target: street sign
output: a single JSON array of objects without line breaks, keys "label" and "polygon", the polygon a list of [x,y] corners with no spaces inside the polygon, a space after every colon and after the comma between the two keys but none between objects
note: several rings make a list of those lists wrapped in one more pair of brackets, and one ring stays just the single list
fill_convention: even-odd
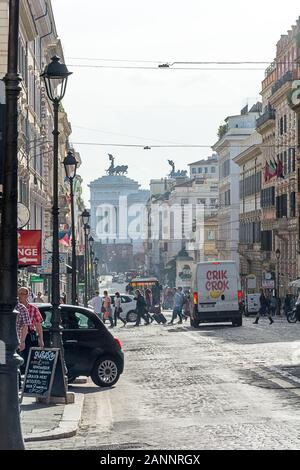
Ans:
[{"label": "street sign", "polygon": [[262,281],[262,288],[267,289],[274,289],[275,287],[275,281],[271,279],[272,280],[268,280],[264,279]]},{"label": "street sign", "polygon": [[42,234],[41,230],[18,230],[18,260],[19,266],[41,266],[41,238]]},{"label": "street sign", "polygon": [[[44,253],[43,256],[42,265],[41,267],[37,269],[38,274],[52,274],[52,253]],[[67,272],[67,266],[66,268],[67,262],[67,254],[65,253],[60,253],[59,256],[60,274],[66,274]]]},{"label": "street sign", "polygon": [[256,276],[252,274],[251,274],[247,276],[247,289],[256,289]]}]

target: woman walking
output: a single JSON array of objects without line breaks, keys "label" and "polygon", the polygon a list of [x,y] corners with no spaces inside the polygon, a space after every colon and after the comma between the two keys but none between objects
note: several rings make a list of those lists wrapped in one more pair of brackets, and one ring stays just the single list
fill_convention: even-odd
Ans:
[{"label": "woman walking", "polygon": [[120,314],[122,311],[121,304],[121,300],[120,293],[118,292],[115,293],[114,306],[115,307],[114,314],[114,326],[117,326],[117,319],[121,320],[123,323],[125,328],[127,322],[120,316]]},{"label": "woman walking", "polygon": [[111,299],[109,295],[108,296],[108,291],[104,291],[103,302],[103,312],[104,310],[103,316],[104,322],[107,318],[110,322],[111,329],[112,328],[114,327],[114,323],[112,315]]}]

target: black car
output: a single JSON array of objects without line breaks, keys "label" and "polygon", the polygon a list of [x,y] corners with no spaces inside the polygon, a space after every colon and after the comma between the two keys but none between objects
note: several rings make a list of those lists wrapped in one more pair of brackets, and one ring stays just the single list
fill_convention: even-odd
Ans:
[{"label": "black car", "polygon": [[[78,376],[90,376],[95,384],[102,387],[109,387],[115,384],[118,380],[124,368],[124,355],[122,350],[120,341],[112,336],[98,316],[91,310],[83,307],[70,305],[61,305],[60,308],[63,328],[62,333],[66,365],[68,370],[68,375],[69,383],[73,382]],[[38,307],[44,319],[43,327],[44,341],[46,347],[50,346],[50,335],[52,308],[51,304],[37,304]]]}]

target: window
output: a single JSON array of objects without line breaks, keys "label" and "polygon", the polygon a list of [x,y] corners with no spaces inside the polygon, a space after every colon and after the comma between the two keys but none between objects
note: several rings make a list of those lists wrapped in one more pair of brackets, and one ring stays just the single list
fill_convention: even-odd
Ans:
[{"label": "window", "polygon": [[206,167],[204,168],[206,175],[208,172],[208,168]]},{"label": "window", "polygon": [[205,205],[206,203],[206,199],[204,198],[198,198],[197,200],[197,204],[201,204]]},{"label": "window", "polygon": [[181,199],[181,203],[182,205],[189,204],[189,199],[187,198],[183,198],[185,199]]},{"label": "window", "polygon": [[192,174],[196,174],[197,171],[196,168],[192,168]]},{"label": "window", "polygon": [[284,115],[283,120],[283,130],[285,134],[287,131],[287,115]]},{"label": "window", "polygon": [[272,251],[272,231],[262,231],[261,234],[261,247],[262,251]]},{"label": "window", "polygon": [[214,241],[215,239],[215,231],[213,230],[208,230],[207,235],[207,240],[210,241]]},{"label": "window", "polygon": [[276,217],[279,218],[287,217],[287,194],[283,194],[283,195],[276,197]]},{"label": "window", "polygon": [[291,192],[290,195],[290,217],[296,217],[296,194],[295,192]]},{"label": "window", "polygon": [[72,310],[66,310],[62,309],[61,312],[62,324],[65,329],[73,330],[76,329],[96,329],[95,323],[94,322],[90,317],[85,314],[81,312],[76,312]]},{"label": "window", "polygon": [[216,173],[216,167],[211,167],[211,173]]},{"label": "window", "polygon": [[203,172],[203,168],[202,167],[198,167],[198,173],[201,174]]},{"label": "window", "polygon": [[268,187],[270,188],[263,189],[261,192],[261,207],[263,208],[267,208],[271,207],[275,205],[275,187]]},{"label": "window", "polygon": [[231,191],[229,190],[227,190],[224,195],[225,195],[225,206],[230,206],[231,202]]},{"label": "window", "polygon": [[214,206],[217,204],[217,199],[213,198],[213,200],[211,197],[210,202],[210,203],[213,207]]}]

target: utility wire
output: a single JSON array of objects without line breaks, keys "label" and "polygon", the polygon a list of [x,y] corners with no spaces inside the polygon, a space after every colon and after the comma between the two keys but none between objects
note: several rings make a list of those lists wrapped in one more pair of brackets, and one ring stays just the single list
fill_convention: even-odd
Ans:
[{"label": "utility wire", "polygon": [[195,65],[270,65],[274,65],[298,64],[297,60],[278,62],[274,61],[273,63],[270,61],[216,61],[168,61],[150,60],[118,59],[110,59],[98,58],[76,57],[68,57],[68,60],[96,61],[111,62],[139,63],[152,63],[160,65],[167,65],[170,67],[175,64],[190,65],[194,64]]},{"label": "utility wire", "polygon": [[[209,145],[191,144],[181,144],[159,145],[152,145],[132,144],[114,143],[106,142],[108,143],[92,142],[73,142],[74,145],[99,146],[124,147],[141,148],[146,150],[150,150],[153,148],[211,148],[216,144]],[[256,144],[260,148],[269,148],[273,149],[278,150],[282,148],[293,148],[297,146],[296,142],[294,145],[277,144],[271,145],[264,145]],[[252,147],[240,145],[233,145],[229,148],[242,148],[249,149]],[[228,145],[222,145],[218,148],[228,148]],[[272,156],[267,158],[273,158]]]},{"label": "utility wire", "polygon": [[[208,67],[163,67],[169,70],[192,70],[215,71],[246,71],[264,71],[266,68],[242,67],[239,68],[235,67],[214,67],[216,68]],[[162,67],[144,66],[121,66],[99,65],[77,64],[69,64],[68,67],[88,68],[112,69],[129,69],[152,70],[161,70]]]}]

